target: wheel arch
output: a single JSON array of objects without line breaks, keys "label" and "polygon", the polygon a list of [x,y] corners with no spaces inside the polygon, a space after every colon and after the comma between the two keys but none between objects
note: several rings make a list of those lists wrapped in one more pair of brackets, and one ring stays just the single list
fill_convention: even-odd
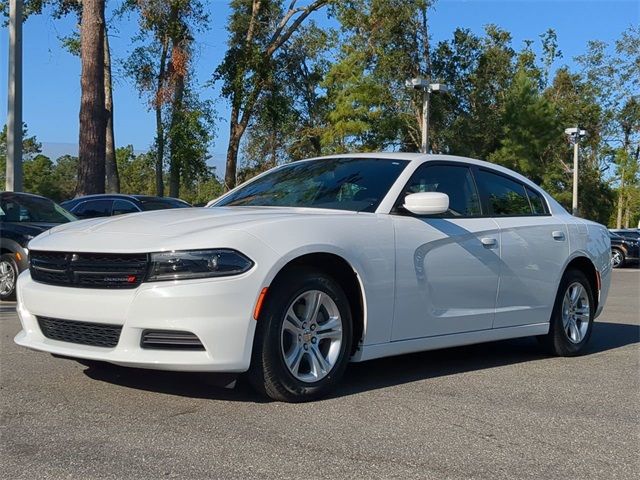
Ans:
[{"label": "wheel arch", "polygon": [[588,257],[584,255],[579,255],[570,260],[563,271],[563,276],[569,269],[574,269],[580,271],[585,274],[590,284],[594,295],[595,309],[593,310],[597,311],[599,301],[600,281],[599,274],[592,260]]},{"label": "wheel arch", "polygon": [[[274,283],[288,271],[293,268],[300,267],[311,267],[325,273],[335,279],[343,289],[349,301],[353,325],[353,343],[351,347],[352,356],[363,341],[366,328],[366,301],[365,292],[361,277],[357,269],[341,255],[333,252],[316,251],[303,253],[288,259],[274,274],[269,284]],[[268,290],[265,299],[269,297]]]}]

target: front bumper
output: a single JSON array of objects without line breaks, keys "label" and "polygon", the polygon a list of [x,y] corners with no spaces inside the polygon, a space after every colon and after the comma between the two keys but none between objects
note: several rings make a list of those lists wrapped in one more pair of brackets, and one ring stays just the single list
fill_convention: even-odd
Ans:
[{"label": "front bumper", "polygon": [[[14,339],[17,344],[32,349],[74,358],[104,361],[124,366],[179,371],[242,372],[248,370],[256,321],[252,317],[252,311],[261,287],[254,270],[239,276],[201,280],[145,283],[133,290],[102,290],[53,286],[32,281],[28,270],[19,276],[17,311],[23,328]],[[79,321],[123,325],[118,344],[113,348],[97,347],[54,340],[45,337],[38,326],[37,316]],[[205,349],[200,351],[143,349],[140,345],[141,333],[146,329],[189,331],[198,336]]]}]

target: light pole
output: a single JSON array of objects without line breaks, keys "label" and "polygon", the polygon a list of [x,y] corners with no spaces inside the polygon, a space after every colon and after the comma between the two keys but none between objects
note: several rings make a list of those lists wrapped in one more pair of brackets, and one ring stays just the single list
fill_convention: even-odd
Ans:
[{"label": "light pole", "polygon": [[573,163],[573,183],[572,206],[572,213],[574,216],[578,216],[578,168],[579,146],[580,140],[586,135],[586,131],[581,129],[578,126],[565,129],[565,133],[568,137],[574,148]]},{"label": "light pole", "polygon": [[7,191],[22,191],[22,185],[22,55],[22,0],[9,0],[9,51],[7,133],[6,186]]},{"label": "light pole", "polygon": [[429,110],[429,97],[432,92],[440,92],[445,93],[449,90],[446,85],[438,83],[429,83],[429,81],[420,77],[405,81],[406,86],[414,89],[415,90],[422,90],[423,94],[422,124],[421,139],[421,153],[428,153],[428,144]]}]

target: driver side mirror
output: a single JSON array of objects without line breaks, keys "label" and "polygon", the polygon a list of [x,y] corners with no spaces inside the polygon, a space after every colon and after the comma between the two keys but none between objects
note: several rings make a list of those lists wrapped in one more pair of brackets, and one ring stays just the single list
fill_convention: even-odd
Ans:
[{"label": "driver side mirror", "polygon": [[447,194],[436,192],[423,192],[406,195],[403,207],[410,212],[419,215],[428,215],[441,214],[447,212],[449,205],[449,198]]}]

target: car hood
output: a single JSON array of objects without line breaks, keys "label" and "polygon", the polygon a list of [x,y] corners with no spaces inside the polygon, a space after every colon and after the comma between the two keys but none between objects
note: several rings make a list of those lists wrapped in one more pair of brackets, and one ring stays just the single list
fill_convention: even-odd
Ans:
[{"label": "car hood", "polygon": [[245,231],[256,224],[277,223],[290,219],[313,216],[332,216],[358,215],[349,211],[302,208],[274,207],[216,207],[205,208],[174,209],[137,213],[105,218],[88,219],[57,226],[31,242],[30,247],[36,249],[60,251],[97,252],[119,252],[158,251],[182,248],[202,248],[213,245],[226,246],[215,241],[225,234],[227,238],[231,232]]}]

